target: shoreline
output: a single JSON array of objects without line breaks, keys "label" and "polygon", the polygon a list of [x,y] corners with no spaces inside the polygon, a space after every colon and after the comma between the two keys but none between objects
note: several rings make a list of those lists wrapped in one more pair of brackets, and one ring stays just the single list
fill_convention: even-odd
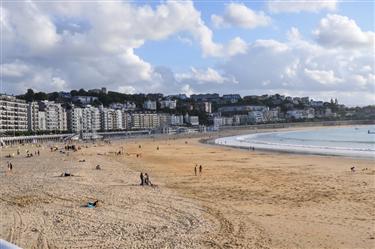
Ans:
[{"label": "shoreline", "polygon": [[[259,143],[250,143],[246,146],[242,146],[239,144],[223,144],[215,141],[219,139],[226,139],[224,138],[232,139],[243,136],[259,134],[274,133],[287,132],[311,130],[308,128],[315,129],[317,128],[322,129],[336,127],[336,128],[343,127],[349,127],[362,126],[358,124],[356,125],[350,125],[328,126],[314,126],[298,127],[288,128],[272,129],[268,129],[256,130],[254,133],[254,130],[245,131],[235,135],[228,133],[231,135],[225,134],[214,138],[204,139],[200,139],[200,142],[203,143],[215,146],[229,147],[239,149],[246,151],[250,151],[250,149],[254,147],[258,151],[262,151],[268,153],[294,154],[300,155],[323,156],[332,157],[332,156],[363,160],[374,160],[375,156],[363,155],[356,155],[354,154],[350,155],[346,155],[342,153],[319,152],[319,151],[308,152],[308,151],[302,149],[303,147],[299,148],[298,145],[295,145],[297,147],[288,149],[287,146],[293,147],[294,145],[287,145],[279,144],[275,143],[270,145],[276,146],[280,145],[280,148],[262,147],[256,147],[263,144]],[[361,125],[366,125],[365,123]],[[307,149],[310,147],[306,147]]]},{"label": "shoreline", "polygon": [[[156,133],[150,133],[150,130],[132,131],[120,131],[120,133],[129,134],[149,132],[149,135],[141,134],[143,135],[121,135],[110,137],[114,133],[109,131],[106,138],[115,140],[124,139],[129,139],[136,138],[134,139],[161,137],[189,137],[197,135],[200,136],[204,136],[204,134],[214,135],[224,133],[234,133],[248,131],[252,131],[276,129],[302,128],[311,127],[328,127],[337,126],[360,125],[368,125],[375,124],[375,120],[343,120],[339,121],[327,121],[305,122],[277,123],[234,126],[224,126],[218,131],[183,133],[172,134]],[[71,133],[66,134],[48,135],[41,135],[19,136],[15,137],[7,136],[0,136],[0,148],[1,148],[11,145],[34,143],[32,142],[41,143],[62,142],[64,141],[59,141],[58,137],[67,137],[75,135]],[[106,136],[106,132],[98,132],[102,135]],[[84,140],[88,142],[92,140]],[[6,142],[10,144],[5,144]]]}]

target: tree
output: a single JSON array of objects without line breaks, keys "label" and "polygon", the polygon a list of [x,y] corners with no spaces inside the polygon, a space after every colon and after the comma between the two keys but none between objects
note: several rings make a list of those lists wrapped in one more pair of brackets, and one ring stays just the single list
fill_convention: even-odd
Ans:
[{"label": "tree", "polygon": [[39,101],[46,100],[48,99],[48,95],[44,92],[37,92],[39,93],[35,93],[34,98],[35,101]]},{"label": "tree", "polygon": [[92,103],[93,106],[98,107],[103,104],[98,100],[96,98]]},{"label": "tree", "polygon": [[80,89],[78,92],[79,96],[86,96],[87,94],[87,93],[84,89]]},{"label": "tree", "polygon": [[48,100],[51,101],[56,101],[57,100],[59,96],[58,92],[51,92],[53,93],[49,93],[48,96]]},{"label": "tree", "polygon": [[79,95],[77,90],[71,90],[70,92],[71,96],[75,96]]},{"label": "tree", "polygon": [[34,91],[32,89],[28,89],[25,95],[24,94],[24,99],[28,102],[30,102],[34,100]]}]

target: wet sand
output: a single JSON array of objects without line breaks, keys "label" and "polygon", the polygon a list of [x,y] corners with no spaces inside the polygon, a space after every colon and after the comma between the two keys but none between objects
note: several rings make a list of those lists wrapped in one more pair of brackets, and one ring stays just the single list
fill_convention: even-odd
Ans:
[{"label": "wet sand", "polygon": [[[6,154],[16,151],[16,147],[3,149],[1,155],[0,184],[0,206],[1,214],[0,237],[12,242],[24,248],[329,248],[375,248],[375,198],[374,161],[338,157],[286,154],[244,150],[201,144],[198,138],[177,139],[159,138],[115,141],[111,144],[89,144],[77,152],[62,153],[52,152],[45,146],[41,149],[41,155],[26,159],[24,149],[36,150],[30,146],[21,147],[21,155],[11,159],[14,166],[13,172],[9,173],[6,168]],[[147,172],[155,186],[139,186],[139,172]],[[98,208],[90,209],[83,207],[87,201],[99,200]],[[202,175],[194,176],[194,164],[203,165]],[[74,177],[58,177],[64,170],[72,173]],[[123,147],[125,155],[114,155]],[[101,164],[102,170],[94,170],[97,164]],[[350,169],[354,164],[357,170],[353,173]]]}]

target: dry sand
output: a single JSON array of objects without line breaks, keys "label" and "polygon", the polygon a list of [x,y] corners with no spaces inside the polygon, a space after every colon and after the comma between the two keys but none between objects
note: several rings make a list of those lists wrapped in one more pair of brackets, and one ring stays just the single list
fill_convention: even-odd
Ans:
[{"label": "dry sand", "polygon": [[[336,157],[270,153],[244,150],[201,144],[197,138],[181,139],[151,139],[125,140],[99,145],[88,144],[89,148],[67,154],[52,152],[44,144],[39,157],[25,158],[25,149],[37,150],[30,145],[21,147],[21,155],[11,159],[14,166],[13,173],[7,172],[5,154],[16,151],[16,147],[2,149],[0,176],[0,237],[25,248],[375,248],[375,179],[375,169],[373,161]],[[147,171],[155,187],[139,187],[139,174]],[[82,206],[88,202],[96,199],[100,201],[97,208],[91,209]],[[203,175],[194,176],[195,163],[203,165]],[[73,173],[74,177],[58,177],[64,170]],[[118,156],[113,153],[122,147],[127,154]],[[356,173],[349,172],[352,165],[357,167]],[[102,170],[94,170],[97,164],[101,164]]]}]

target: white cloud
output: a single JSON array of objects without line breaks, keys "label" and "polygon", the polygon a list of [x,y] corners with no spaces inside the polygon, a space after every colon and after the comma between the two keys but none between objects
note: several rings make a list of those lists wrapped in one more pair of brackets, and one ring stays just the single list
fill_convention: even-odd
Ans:
[{"label": "white cloud", "polygon": [[[237,55],[229,59],[218,67],[223,74],[229,75],[233,75],[238,82],[236,86],[237,91],[253,94],[257,93],[284,92],[303,92],[303,95],[322,96],[324,92],[328,92],[337,93],[337,97],[343,97],[347,103],[356,103],[360,105],[371,104],[370,100],[374,98],[375,81],[374,80],[375,71],[373,61],[373,52],[371,48],[362,46],[357,48],[345,49],[326,47],[314,42],[303,39],[297,28],[292,28],[287,34],[288,40],[285,42],[269,39],[270,40],[257,40],[248,45],[246,53]],[[356,91],[351,95],[357,99],[348,101],[352,91]],[[361,92],[368,97],[362,99],[359,97]]]},{"label": "white cloud", "polygon": [[28,66],[20,61],[16,60],[18,61],[16,61],[12,63],[5,63],[1,65],[2,67],[2,71],[1,69],[2,75],[2,77],[7,77],[12,78],[17,77],[21,77],[26,76],[24,75],[30,71],[30,70]]},{"label": "white cloud", "polygon": [[181,91],[182,93],[187,95],[188,96],[189,96],[195,93],[194,91],[189,84],[185,84],[181,89]]},{"label": "white cloud", "polygon": [[[192,1],[171,1],[161,2],[155,7],[146,4],[142,5],[118,1],[83,3],[85,2],[59,2],[49,3],[33,1],[17,2],[6,2],[1,7],[2,14],[0,23],[3,34],[2,41],[4,49],[3,59],[4,73],[4,90],[16,93],[23,92],[26,85],[42,90],[50,90],[54,78],[64,80],[68,89],[79,87],[92,88],[104,85],[115,90],[124,85],[133,87],[140,91],[156,90],[163,87],[163,76],[156,72],[154,66],[138,56],[135,51],[148,41],[158,41],[182,35],[187,43],[196,43],[201,47],[203,57],[226,57],[246,52],[246,43],[237,36],[226,44],[216,43],[213,39],[213,33],[205,24],[201,17],[201,13],[194,6]],[[17,64],[21,57],[23,69]],[[33,71],[24,71],[28,68],[33,68]]]},{"label": "white cloud", "polygon": [[[275,91],[300,93],[304,95],[323,96],[322,93],[329,92],[349,101],[351,95],[359,105],[367,103],[374,98],[375,80],[373,40],[374,33],[364,31],[352,20],[346,17],[335,15],[329,15],[322,19],[313,33],[313,41],[303,38],[297,28],[291,28],[285,41],[270,39],[259,39],[249,44],[237,36],[223,44],[215,42],[213,32],[205,24],[200,14],[191,1],[171,1],[163,2],[153,7],[125,2],[90,2],[90,4],[79,2],[7,2],[2,4],[2,14],[0,22],[3,33],[3,87],[0,92],[22,93],[28,88],[47,91],[67,90],[79,88],[89,89],[105,86],[109,89],[130,93],[139,92],[153,92],[175,93],[181,91],[188,94],[200,92],[215,91],[222,93],[237,92],[244,94],[265,93]],[[156,67],[138,55],[136,50],[149,41],[157,41],[180,37],[190,40],[193,46],[186,48],[191,50],[197,43],[204,57],[215,57],[204,61],[216,66],[209,66],[204,69],[193,67],[190,71],[176,75],[168,68]],[[248,20],[241,17],[228,19],[225,12],[221,18],[232,25],[245,27]],[[366,97],[360,99],[361,93]]]},{"label": "white cloud", "polygon": [[260,40],[256,40],[252,46],[254,47],[252,48],[260,48],[265,49],[263,48],[269,49],[275,52],[279,53],[287,51],[289,49],[287,45],[283,43],[279,42],[275,40],[264,40],[258,39]]},{"label": "white cloud", "polygon": [[[7,8],[2,8],[4,15],[1,19],[1,27],[3,30],[3,36],[7,38],[2,42],[13,43],[10,48],[19,45],[25,45],[29,48],[26,52],[36,54],[51,49],[56,46],[60,40],[59,36],[56,32],[55,26],[48,16],[40,10],[36,4],[31,1],[28,1],[23,3],[17,3],[6,5]],[[8,40],[13,38],[15,40]]]},{"label": "white cloud", "polygon": [[318,83],[323,84],[334,84],[342,81],[342,79],[337,78],[334,73],[333,70],[326,71],[322,70],[310,70],[306,68],[305,67],[304,72],[310,79],[312,79]]},{"label": "white cloud", "polygon": [[289,12],[293,13],[304,12],[318,12],[322,10],[325,10],[332,11],[336,10],[338,4],[338,0],[319,0],[321,1],[309,0],[288,1],[274,0],[268,0],[267,5],[268,9],[273,13]]},{"label": "white cloud", "polygon": [[136,91],[135,87],[131,86],[120,86],[119,88],[118,86],[118,91],[122,93],[131,94],[135,94],[136,92]]},{"label": "white cloud", "polygon": [[51,83],[55,90],[56,91],[63,91],[67,88],[67,84],[66,81],[58,77],[52,77],[52,79]]},{"label": "white cloud", "polygon": [[288,40],[293,41],[298,41],[302,39],[301,35],[299,31],[296,27],[291,27],[289,31],[287,32],[287,36]]},{"label": "white cloud", "polygon": [[181,43],[191,46],[193,44],[192,40],[186,37],[181,36],[177,36],[177,38]]},{"label": "white cloud", "polygon": [[231,3],[226,5],[225,12],[223,16],[211,15],[211,20],[216,28],[220,28],[233,26],[237,26],[248,29],[252,29],[261,26],[268,26],[271,22],[271,17],[267,16],[262,12],[256,12],[249,8],[243,4],[235,3]]},{"label": "white cloud", "polygon": [[374,47],[375,37],[375,32],[365,32],[357,25],[355,21],[345,16],[337,15],[332,15],[330,14],[321,20],[319,25],[317,29],[313,33],[319,43],[325,46],[330,47],[358,48],[363,47]]},{"label": "white cloud", "polygon": [[237,83],[237,81],[231,75],[230,77],[221,75],[219,72],[209,67],[207,70],[200,70],[193,67],[192,67],[190,72],[186,73],[178,74],[176,74],[176,79],[179,81],[193,81],[201,84],[210,83],[222,84],[227,83]]},{"label": "white cloud", "polygon": [[227,52],[228,56],[233,56],[233,55],[245,53],[247,49],[247,43],[240,38],[241,37],[237,37],[235,38],[229,42],[227,48]]}]

